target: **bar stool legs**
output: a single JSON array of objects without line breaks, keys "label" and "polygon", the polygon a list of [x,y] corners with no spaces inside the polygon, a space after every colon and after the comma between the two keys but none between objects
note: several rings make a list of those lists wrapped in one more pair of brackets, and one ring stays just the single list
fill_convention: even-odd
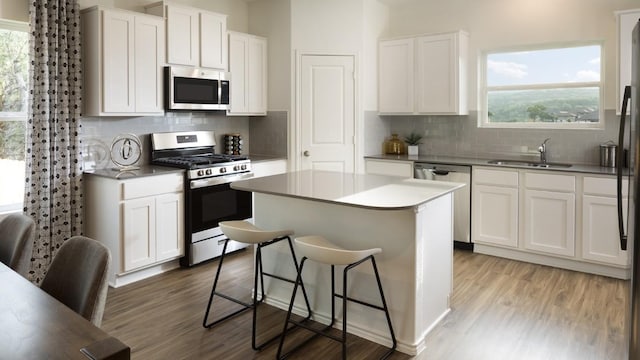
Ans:
[{"label": "bar stool legs", "polygon": [[[248,303],[216,291],[220,275],[224,260],[229,239],[225,240],[222,254],[220,257],[218,266],[202,324],[206,328],[211,328],[224,321],[249,309],[253,309],[252,322],[252,349],[259,350],[282,335],[278,334],[260,344],[256,344],[257,308],[260,303],[262,303],[265,297],[264,288],[264,276],[268,276],[280,280],[295,284],[294,280],[288,279],[277,275],[264,272],[262,262],[262,248],[274,244],[283,240],[287,240],[288,244],[296,271],[299,272],[299,265],[293,248],[292,239],[288,236],[284,236],[269,241],[258,243],[256,249],[254,269],[254,291],[252,303]],[[209,318],[215,295],[241,305],[241,308],[214,321],[209,322]],[[302,291],[308,314],[305,319],[309,319],[311,315],[311,310],[310,305],[306,291],[302,285]],[[260,294],[258,294],[258,282],[260,282]],[[295,300],[295,295],[291,300]]]},{"label": "bar stool legs", "polygon": [[[285,322],[284,329],[287,329],[289,322],[296,327],[301,327],[316,333],[315,335],[294,347],[293,349],[282,355],[283,346],[287,332],[283,331],[277,353],[277,359],[283,359],[291,354],[319,335],[327,337],[341,343],[342,347],[342,359],[346,359],[347,355],[347,301],[351,301],[372,308],[383,311],[385,314],[392,342],[392,346],[380,359],[386,359],[395,351],[397,344],[388,309],[374,256],[370,255],[360,260],[347,265],[343,271],[343,280],[342,295],[335,292],[335,265],[331,263],[331,287],[332,293],[331,316],[331,323],[324,328],[320,330],[313,328],[302,322],[296,321],[291,319],[292,305],[290,304]],[[348,271],[368,260],[370,260],[374,271],[382,304],[382,306],[369,303],[346,296],[347,292],[347,277]],[[340,338],[325,332],[332,328],[335,320],[335,298],[342,299],[343,318],[342,331]],[[303,286],[302,277],[302,273],[305,262],[308,258],[304,256],[301,261],[299,271],[293,291],[292,296],[294,300],[298,286]]]}]

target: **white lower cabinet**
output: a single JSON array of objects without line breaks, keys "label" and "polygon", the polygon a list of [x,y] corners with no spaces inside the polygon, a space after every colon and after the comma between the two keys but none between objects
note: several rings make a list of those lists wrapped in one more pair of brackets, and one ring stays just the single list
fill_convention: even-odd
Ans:
[{"label": "white lower cabinet", "polygon": [[85,175],[83,180],[85,188],[85,235],[102,242],[110,249],[112,256],[109,278],[110,285],[116,287],[162,272],[177,266],[166,266],[167,262],[181,257],[184,253],[184,198],[182,173],[169,173],[165,174],[123,180],[97,175]]},{"label": "white lower cabinet", "polygon": [[524,248],[557,255],[570,256],[575,256],[575,194],[526,189],[524,193]]},{"label": "white lower cabinet", "polygon": [[[590,260],[615,265],[628,266],[629,262],[628,252],[621,250],[620,246],[617,211],[616,182],[614,178],[591,177],[585,177],[583,188],[584,193],[582,205],[582,259]],[[626,219],[628,202],[627,195],[628,184],[625,180],[622,187],[623,191],[622,203],[623,219]],[[626,227],[626,220],[624,226]]]},{"label": "white lower cabinet", "polygon": [[[624,279],[630,279],[629,258],[627,252],[620,249],[617,211],[616,180],[613,176],[553,171],[539,171],[477,167],[473,167],[472,204],[472,240],[475,244],[475,252]],[[627,198],[627,181],[623,185],[623,213],[626,220]]]},{"label": "white lower cabinet", "polygon": [[150,197],[125,201],[122,205],[123,211],[124,238],[123,245],[124,245],[123,254],[124,259],[123,266],[123,271],[128,271],[154,263],[156,258],[156,244],[155,240],[156,234],[155,223],[155,199]]},{"label": "white lower cabinet", "polygon": [[524,207],[523,211],[524,239],[524,248],[556,255],[573,257],[575,253],[575,228],[576,224],[575,207],[575,176],[537,172],[524,172]]},{"label": "white lower cabinet", "polygon": [[473,167],[472,182],[472,236],[473,242],[516,248],[518,243],[518,172],[513,170],[492,170]]},{"label": "white lower cabinet", "polygon": [[473,203],[474,215],[473,225],[474,241],[517,248],[518,242],[518,192],[517,188],[507,188],[495,186],[479,185],[473,186]]}]

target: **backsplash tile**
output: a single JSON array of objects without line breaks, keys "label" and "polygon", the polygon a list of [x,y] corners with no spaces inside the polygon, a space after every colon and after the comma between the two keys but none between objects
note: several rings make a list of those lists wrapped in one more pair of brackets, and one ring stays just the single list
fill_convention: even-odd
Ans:
[{"label": "backsplash tile", "polygon": [[223,135],[229,133],[239,133],[243,138],[243,152],[248,154],[250,150],[249,127],[249,117],[227,117],[224,112],[168,112],[165,116],[151,117],[83,117],[82,122],[81,137],[86,171],[92,168],[107,168],[115,166],[110,160],[109,151],[112,140],[119,134],[130,133],[137,135],[140,139],[142,144],[142,157],[140,164],[150,164],[150,133],[162,132],[208,130],[215,130],[217,143],[216,152],[222,152],[222,143]]},{"label": "backsplash tile", "polygon": [[249,124],[249,136],[251,140],[251,153],[255,155],[261,155],[287,158],[287,150],[288,138],[287,134],[288,115],[288,111],[269,111],[266,116],[258,117],[251,117]]},{"label": "backsplash tile", "polygon": [[477,112],[472,112],[466,116],[379,116],[374,111],[365,112],[365,154],[370,155],[380,154],[383,141],[393,133],[397,133],[402,137],[413,131],[426,135],[419,148],[420,154],[489,158],[517,158],[538,159],[537,147],[547,138],[551,139],[547,142],[548,160],[554,162],[567,162],[576,164],[595,165],[599,164],[599,145],[609,140],[617,141],[619,119],[614,110],[605,110],[605,128],[597,130],[543,129],[490,129],[477,127]]}]

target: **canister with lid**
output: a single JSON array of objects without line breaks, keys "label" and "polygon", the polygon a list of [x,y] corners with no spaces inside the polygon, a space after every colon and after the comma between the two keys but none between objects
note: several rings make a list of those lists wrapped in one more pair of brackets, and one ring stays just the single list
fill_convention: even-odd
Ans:
[{"label": "canister with lid", "polygon": [[600,166],[605,167],[616,167],[617,148],[617,144],[610,140],[605,143],[600,144]]}]

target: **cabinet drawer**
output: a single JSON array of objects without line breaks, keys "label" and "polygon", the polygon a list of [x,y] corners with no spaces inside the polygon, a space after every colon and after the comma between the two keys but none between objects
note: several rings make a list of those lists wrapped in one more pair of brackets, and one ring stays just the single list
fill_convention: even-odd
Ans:
[{"label": "cabinet drawer", "polygon": [[539,189],[552,191],[571,192],[575,192],[575,176],[535,173],[525,173],[525,185],[527,189]]},{"label": "cabinet drawer", "polygon": [[[604,196],[617,197],[617,183],[616,178],[592,177],[585,177],[583,184],[583,192],[586,194]],[[625,178],[623,178],[622,186],[622,190],[623,196],[628,196],[628,180]]]},{"label": "cabinet drawer", "polygon": [[413,162],[394,161],[374,160],[366,160],[365,165],[366,169],[366,173],[371,174],[408,177],[413,177]]},{"label": "cabinet drawer", "polygon": [[473,173],[473,182],[479,184],[485,184],[516,187],[518,186],[518,171],[501,170],[479,169],[474,168]]},{"label": "cabinet drawer", "polygon": [[128,180],[122,182],[122,198],[123,200],[174,192],[179,192],[183,191],[183,176],[180,172],[175,174],[160,175]]}]

